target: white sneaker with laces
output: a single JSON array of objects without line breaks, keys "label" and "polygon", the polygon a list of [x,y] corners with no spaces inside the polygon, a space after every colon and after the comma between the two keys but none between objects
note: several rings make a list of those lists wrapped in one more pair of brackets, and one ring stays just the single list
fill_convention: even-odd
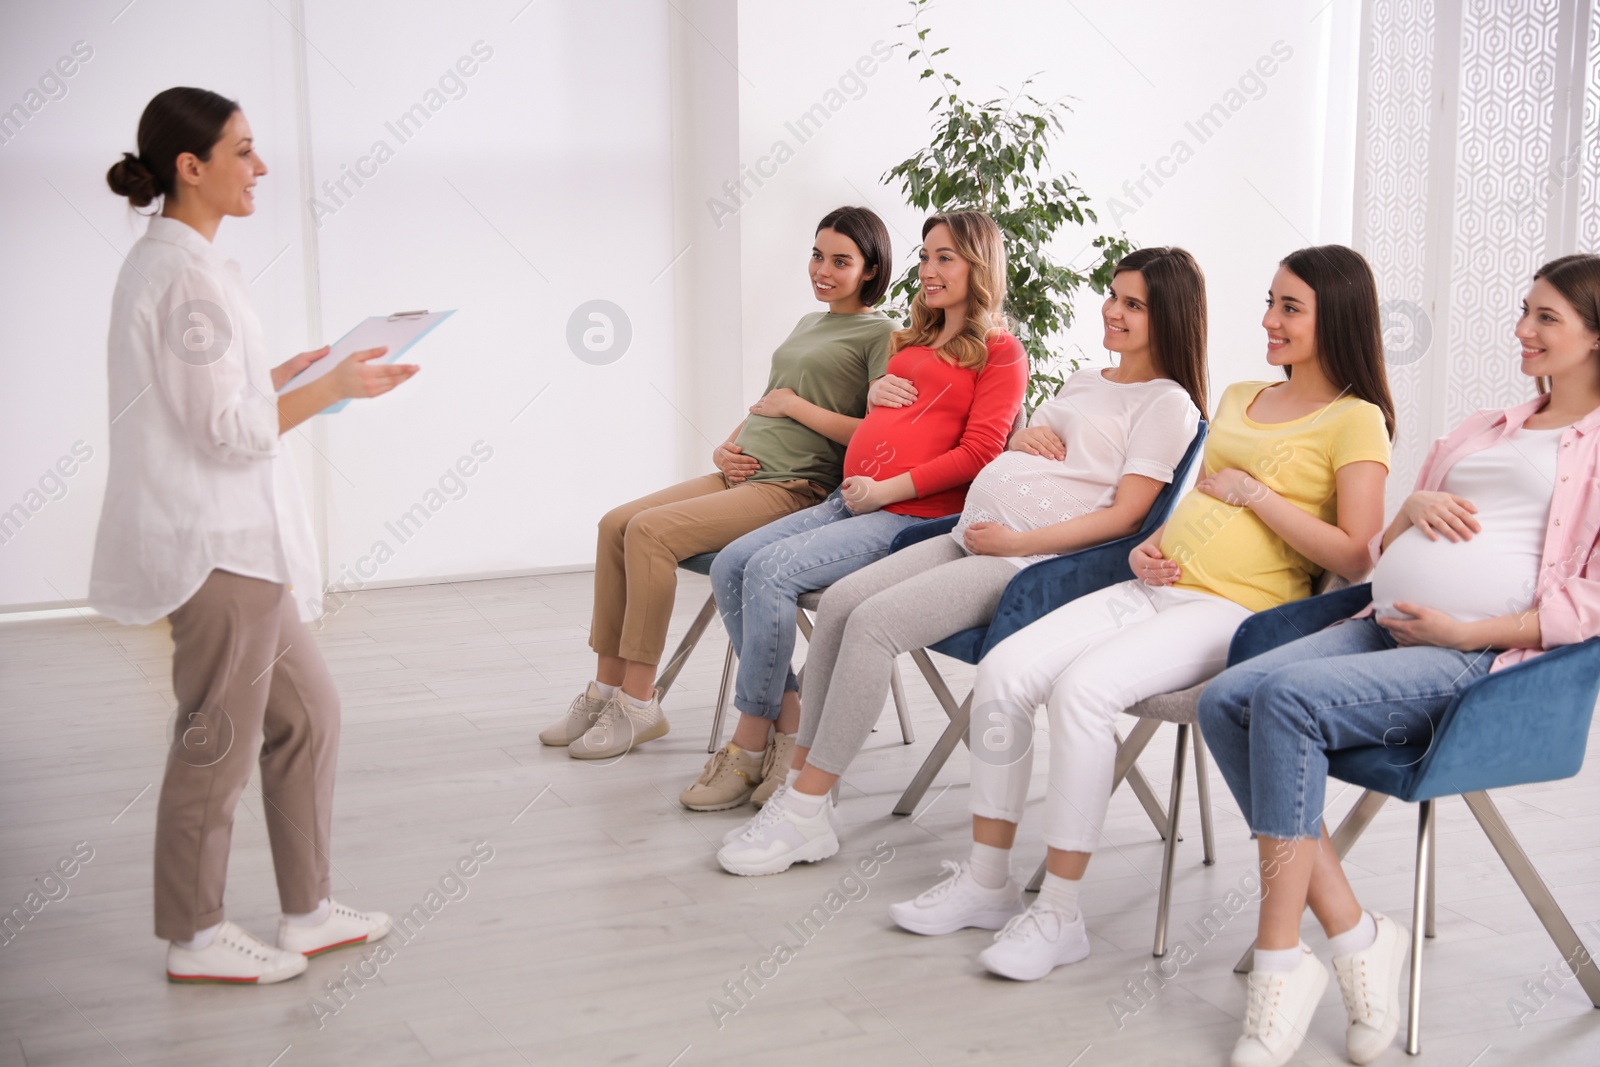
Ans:
[{"label": "white sneaker with laces", "polygon": [[1020,981],[1034,981],[1044,977],[1057,967],[1081,961],[1089,955],[1090,947],[1081,910],[1069,920],[1055,909],[1035,903],[1010,919],[994,937],[995,943],[978,955],[978,962],[993,974]]},{"label": "white sneaker with laces", "polygon": [[[721,840],[722,845],[731,844],[752,827],[761,817],[760,810],[726,833]],[[837,836],[840,828],[835,806],[831,801],[823,807]],[[768,807],[781,801],[788,788],[787,784],[780,784],[767,800],[764,806]]]},{"label": "white sneaker with laces", "polygon": [[989,889],[978,885],[972,876],[967,864],[947,860],[940,862],[948,877],[912,900],[891,904],[888,910],[893,921],[903,929],[922,935],[939,936],[970,927],[993,930],[1002,928],[1023,909],[1021,885],[1012,877],[1002,889]]},{"label": "white sneaker with laces", "polygon": [[1372,1062],[1392,1044],[1400,1023],[1401,985],[1407,948],[1407,930],[1385,915],[1372,913],[1378,933],[1373,944],[1360,952],[1333,958],[1332,963],[1347,1012],[1347,1055],[1354,1064],[1363,1065]]},{"label": "white sneaker with laces", "polygon": [[750,876],[780,873],[797,862],[818,862],[834,856],[839,851],[839,842],[830,816],[831,798],[824,797],[819,811],[812,817],[799,816],[782,801],[783,791],[774,794],[760,812],[738,836],[718,850],[717,859],[723,868],[733,874]]},{"label": "white sneaker with laces", "polygon": [[302,974],[309,966],[303,955],[274,948],[231,922],[223,922],[209,945],[198,949],[187,949],[169,943],[166,965],[168,981],[182,983],[267,984],[279,982]]},{"label": "white sneaker with laces", "polygon": [[1303,943],[1299,965],[1291,972],[1249,972],[1247,983],[1247,1011],[1242,1033],[1233,1050],[1230,1062],[1233,1067],[1282,1067],[1292,1059],[1299,1048],[1328,981],[1328,971]]},{"label": "white sneaker with laces", "polygon": [[280,917],[278,932],[278,948],[311,957],[338,948],[377,941],[386,936],[391,928],[390,916],[381,912],[362,913],[330,899],[328,918],[318,925],[295,925]]},{"label": "white sneaker with laces", "polygon": [[538,733],[541,744],[554,747],[564,747],[581,737],[593,724],[606,704],[606,700],[599,693],[594,683],[590,682],[583,693],[574,699],[564,717]]}]

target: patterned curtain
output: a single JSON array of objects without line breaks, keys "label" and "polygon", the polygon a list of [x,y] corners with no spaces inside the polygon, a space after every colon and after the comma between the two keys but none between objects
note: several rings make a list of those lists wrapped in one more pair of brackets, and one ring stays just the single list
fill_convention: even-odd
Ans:
[{"label": "patterned curtain", "polygon": [[1363,13],[1354,242],[1375,268],[1384,315],[1385,352],[1400,421],[1388,501],[1391,512],[1410,490],[1430,442],[1477,409],[1508,406],[1532,396],[1532,383],[1520,373],[1512,328],[1532,273],[1549,258],[1575,251],[1600,251],[1600,10],[1592,0],[1368,0]]}]

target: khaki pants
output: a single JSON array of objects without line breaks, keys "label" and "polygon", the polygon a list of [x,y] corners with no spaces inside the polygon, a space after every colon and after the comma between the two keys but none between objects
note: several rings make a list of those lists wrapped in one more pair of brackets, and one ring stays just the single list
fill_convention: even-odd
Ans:
[{"label": "khaki pants", "polygon": [[613,509],[600,519],[590,646],[598,654],[649,664],[661,662],[675,593],[677,562],[697,554],[719,550],[739,537],[774,520],[820,502],[827,494],[818,486],[806,480],[744,482],[730,488],[721,473],[695,478]]},{"label": "khaki pants", "polygon": [[158,806],[155,842],[155,934],[165,940],[184,940],[224,919],[223,901],[234,811],[257,760],[261,771],[262,804],[283,912],[312,912],[329,893],[329,838],[335,763],[340,726],[338,697],[332,679],[285,586],[214,569],[193,597],[169,615],[174,643],[173,680],[178,710]]}]

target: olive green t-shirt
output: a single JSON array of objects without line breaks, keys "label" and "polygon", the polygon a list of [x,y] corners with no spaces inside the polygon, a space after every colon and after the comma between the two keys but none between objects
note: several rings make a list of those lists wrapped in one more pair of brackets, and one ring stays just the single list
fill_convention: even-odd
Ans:
[{"label": "olive green t-shirt", "polygon": [[[765,392],[786,387],[814,405],[857,419],[865,415],[867,384],[886,373],[889,337],[895,327],[894,322],[878,311],[852,315],[818,312],[806,315],[775,351]],[[830,491],[841,481],[845,447],[792,419],[750,414],[736,441],[743,453],[757,459],[762,465],[749,481],[806,479]]]}]

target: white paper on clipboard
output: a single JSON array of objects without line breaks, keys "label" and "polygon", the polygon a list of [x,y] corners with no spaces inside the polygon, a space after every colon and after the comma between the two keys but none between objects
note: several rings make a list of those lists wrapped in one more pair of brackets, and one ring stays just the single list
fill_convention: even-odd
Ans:
[{"label": "white paper on clipboard", "polygon": [[[386,316],[373,316],[359,323],[331,346],[329,353],[286,383],[279,391],[279,395],[315,381],[332,371],[339,362],[355,352],[382,346],[389,348],[385,355],[378,357],[379,362],[393,362],[441,322],[454,313],[454,309],[437,312],[419,311],[399,312]],[[348,397],[333,404],[321,412],[325,414],[338,412],[349,402]]]}]

